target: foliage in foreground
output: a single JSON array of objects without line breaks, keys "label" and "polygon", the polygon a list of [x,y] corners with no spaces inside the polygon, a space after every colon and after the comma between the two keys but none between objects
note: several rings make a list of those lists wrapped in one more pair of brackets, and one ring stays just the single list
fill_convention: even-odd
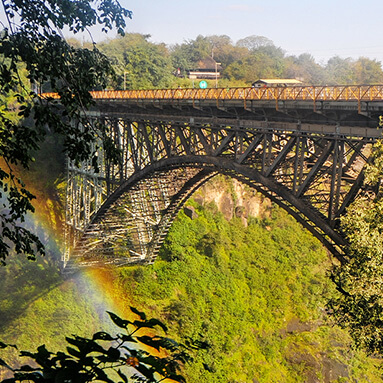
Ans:
[{"label": "foliage in foreground", "polygon": [[348,261],[341,265],[334,266],[331,277],[340,293],[339,297],[329,302],[332,313],[342,327],[347,328],[358,346],[365,348],[369,353],[383,355],[383,222],[383,196],[382,192],[383,168],[383,144],[381,140],[376,143],[372,161],[368,166],[366,170],[365,187],[364,191],[349,208],[346,215],[342,219],[342,227],[349,244],[347,249]]},{"label": "foliage in foreground", "polygon": [[[113,336],[106,332],[96,332],[91,339],[78,336],[66,337],[67,344],[66,351],[53,353],[47,350],[44,344],[38,348],[36,353],[21,350],[21,356],[28,357],[36,363],[32,364],[27,364],[17,368],[13,368],[0,358],[0,365],[9,369],[13,373],[13,377],[3,380],[3,383],[13,383],[26,381],[33,382],[83,382],[100,381],[111,383],[116,381],[125,382],[156,383],[168,379],[178,383],[185,382],[185,378],[181,374],[182,365],[193,360],[189,351],[209,348],[206,343],[189,339],[183,345],[167,337],[156,335],[147,335],[148,331],[158,326],[167,332],[166,326],[157,319],[147,319],[146,314],[131,307],[131,311],[139,316],[139,320],[130,321],[121,318],[114,313],[108,312],[109,316],[116,325],[125,331]],[[138,330],[146,329],[144,335],[138,335]],[[0,349],[10,346],[0,342]],[[144,348],[154,350],[148,353]]]}]

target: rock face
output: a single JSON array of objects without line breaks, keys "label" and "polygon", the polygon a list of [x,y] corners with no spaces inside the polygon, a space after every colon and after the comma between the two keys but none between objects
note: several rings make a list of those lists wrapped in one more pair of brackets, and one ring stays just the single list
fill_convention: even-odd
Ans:
[{"label": "rock face", "polygon": [[204,185],[197,191],[193,197],[196,201],[202,205],[208,204],[214,202],[227,220],[231,220],[234,216],[241,219],[244,225],[247,226],[247,221],[249,217],[256,217],[263,218],[268,216],[271,206],[271,202],[256,191],[248,186],[239,182],[235,179],[227,178],[223,176],[218,176]]},{"label": "rock face", "polygon": [[198,214],[195,211],[194,207],[192,206],[185,206],[184,208],[184,212],[189,218],[194,219],[198,218]]}]

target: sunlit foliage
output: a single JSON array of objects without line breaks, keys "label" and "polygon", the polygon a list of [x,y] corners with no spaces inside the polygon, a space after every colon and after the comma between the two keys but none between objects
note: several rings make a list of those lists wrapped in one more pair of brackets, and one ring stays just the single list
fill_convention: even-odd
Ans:
[{"label": "sunlit foliage", "polygon": [[[15,167],[28,168],[34,159],[33,152],[38,150],[48,130],[56,132],[64,137],[63,144],[70,158],[76,161],[88,158],[95,158],[97,149],[92,146],[97,132],[83,113],[93,103],[88,90],[105,87],[108,77],[114,72],[108,61],[94,46],[90,49],[77,49],[69,45],[62,36],[61,30],[66,27],[74,33],[82,32],[95,25],[100,25],[105,32],[115,27],[120,34],[124,33],[125,19],[131,16],[131,12],[121,7],[116,0],[108,0],[97,3],[90,0],[79,2],[70,0],[47,2],[43,0],[18,2],[10,0],[3,0],[2,5],[6,23],[1,23],[0,40],[0,130],[0,195],[2,207],[0,214],[1,235],[0,240],[0,263],[5,264],[6,257],[12,252],[24,254],[29,258],[34,259],[36,255],[44,253],[43,245],[37,236],[22,225],[27,212],[34,212],[32,202],[34,197],[20,178],[15,175]],[[60,105],[54,100],[40,97],[41,90],[57,92],[60,96]],[[105,139],[101,126],[101,139]],[[73,119],[79,123],[72,124]]]},{"label": "sunlit foliage", "polygon": [[366,171],[365,186],[360,195],[348,209],[347,213],[342,219],[342,227],[349,244],[347,251],[348,258],[346,262],[333,268],[331,277],[341,294],[339,298],[331,301],[330,308],[340,324],[349,330],[356,343],[364,348],[370,353],[383,354],[383,221],[383,201],[382,197],[383,161],[383,144],[380,139],[375,146],[372,162],[368,166]]}]

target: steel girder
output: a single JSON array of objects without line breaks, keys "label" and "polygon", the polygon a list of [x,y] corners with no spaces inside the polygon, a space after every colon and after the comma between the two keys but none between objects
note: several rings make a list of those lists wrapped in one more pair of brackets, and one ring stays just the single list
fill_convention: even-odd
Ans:
[{"label": "steel girder", "polygon": [[65,266],[75,261],[81,265],[112,263],[121,264],[132,262],[152,262],[177,213],[195,190],[217,173],[223,173],[239,179],[255,188],[287,210],[316,236],[337,256],[341,257],[344,241],[337,229],[339,218],[360,189],[363,179],[362,170],[368,159],[376,134],[349,134],[347,130],[302,128],[301,124],[291,124],[285,123],[281,126],[258,122],[231,120],[204,123],[199,119],[157,119],[102,116],[97,118],[107,125],[111,136],[121,152],[118,164],[111,164],[104,160],[103,149],[99,150],[99,172],[95,173],[89,163],[83,163],[80,167],[68,166],[68,184],[66,217],[67,229],[67,250],[63,259]]}]

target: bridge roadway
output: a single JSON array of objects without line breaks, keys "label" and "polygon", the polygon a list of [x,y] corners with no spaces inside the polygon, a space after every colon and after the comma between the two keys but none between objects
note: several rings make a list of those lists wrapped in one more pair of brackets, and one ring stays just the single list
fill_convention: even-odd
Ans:
[{"label": "bridge roadway", "polygon": [[[359,193],[363,180],[363,168],[370,156],[373,144],[382,134],[379,124],[379,117],[383,112],[383,85],[368,86],[343,86],[206,89],[185,89],[113,91],[91,92],[96,105],[89,113],[89,119],[106,124],[116,145],[121,151],[121,158],[118,164],[109,164],[101,148],[99,152],[99,173],[95,172],[91,165],[85,162],[78,167],[69,163],[66,217],[66,249],[63,259],[65,267],[109,264],[121,265],[134,262],[153,262],[175,217],[190,196],[204,183],[219,173],[234,177],[254,188],[284,208],[317,237],[337,257],[342,260],[345,242],[339,229],[339,218]],[[44,96],[57,98],[53,93]]]},{"label": "bridge roadway", "polygon": [[[267,111],[276,119],[279,112],[284,113],[288,112],[292,113],[291,120],[298,119],[312,119],[317,123],[321,121],[339,122],[344,125],[350,123],[354,124],[359,121],[362,127],[368,120],[361,117],[374,118],[383,112],[383,85],[353,86],[304,86],[282,87],[248,88],[172,89],[113,91],[106,91],[92,92],[94,100],[113,101],[117,104],[122,100],[130,104],[135,103],[137,107],[156,107],[160,109],[170,107],[201,109],[210,107],[219,110],[232,112],[236,110],[241,115],[246,115],[243,111],[255,112],[264,109],[260,118],[264,118]],[[279,115],[282,120],[287,117]],[[319,115],[312,115],[313,111]]]}]

